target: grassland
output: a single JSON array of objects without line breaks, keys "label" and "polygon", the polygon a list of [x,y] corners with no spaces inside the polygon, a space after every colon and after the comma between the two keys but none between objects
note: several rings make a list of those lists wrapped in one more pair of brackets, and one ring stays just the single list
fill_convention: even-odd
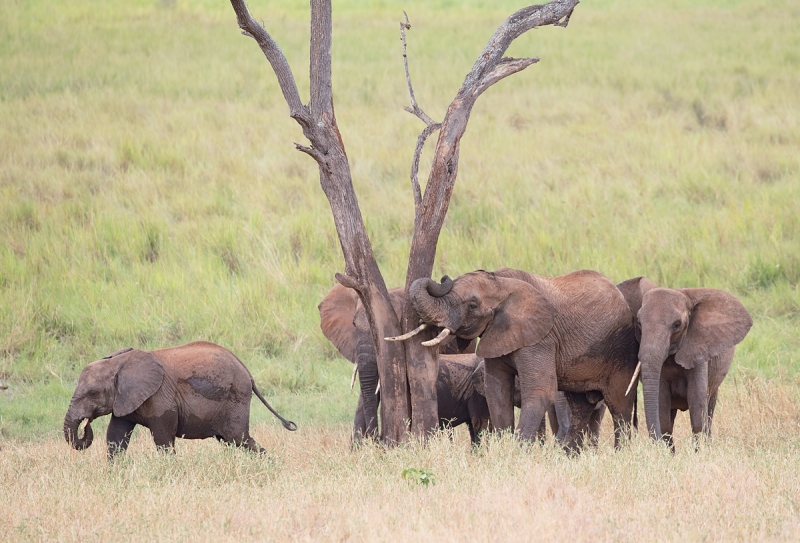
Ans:
[{"label": "grassland", "polygon": [[[384,539],[388,533],[441,535],[465,525],[453,538],[493,539],[492,512],[510,504],[499,520],[523,526],[508,537],[523,540],[530,529],[545,539],[566,528],[583,540],[593,525],[608,539],[650,534],[676,522],[691,539],[788,539],[799,530],[797,375],[800,371],[800,32],[800,4],[790,1],[583,2],[566,29],[537,29],[516,42],[510,56],[541,56],[542,62],[492,88],[478,102],[462,145],[459,177],[437,254],[436,275],[512,266],[549,276],[591,267],[618,281],[643,274],[663,286],[724,288],[740,297],[756,320],[723,387],[718,438],[696,456],[681,450],[674,459],[644,440],[615,455],[608,445],[573,461],[547,448],[526,454],[502,441],[474,456],[461,439],[437,441],[427,449],[344,451],[354,397],[348,390],[350,367],[320,335],[316,305],[343,266],[333,222],[312,161],[292,148],[303,136],[289,117],[273,75],[255,43],[239,34],[230,5],[222,0],[33,2],[0,3],[0,383],[0,473],[7,492],[0,500],[0,524],[18,539],[105,539],[116,527],[141,540],[152,522],[174,540],[235,538]],[[414,210],[407,172],[421,122],[401,109],[408,101],[398,41],[398,22],[404,8],[410,15],[409,55],[418,101],[438,120],[493,29],[520,4],[509,2],[375,2],[337,2],[334,7],[334,99],[360,202],[380,266],[390,286],[403,283]],[[299,436],[277,432],[262,408],[253,407],[257,438],[274,451],[272,464],[209,443],[181,444],[176,458],[159,458],[141,432],[127,461],[105,467],[99,444],[83,455],[70,452],[60,436],[60,423],[81,366],[121,347],[155,348],[201,338],[219,342],[240,355],[275,405],[302,427]],[[279,42],[307,96],[308,37],[306,4],[255,0],[248,5]],[[433,488],[416,488],[398,478],[403,467],[429,467],[439,478]],[[563,507],[579,512],[566,523],[556,522]],[[167,516],[159,510],[176,501],[186,507]],[[220,502],[237,504],[229,513],[212,511]],[[56,506],[53,519],[40,514]]]}]

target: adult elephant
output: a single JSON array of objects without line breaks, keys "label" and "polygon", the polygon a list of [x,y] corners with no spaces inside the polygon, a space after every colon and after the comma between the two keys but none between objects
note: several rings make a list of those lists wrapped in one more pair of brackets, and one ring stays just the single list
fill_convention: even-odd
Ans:
[{"label": "adult elephant", "polygon": [[[149,351],[126,349],[89,364],[83,368],[64,420],[64,437],[75,449],[82,450],[90,446],[93,438],[90,422],[101,416],[112,414],[107,433],[108,454],[110,459],[118,452],[127,449],[132,432],[137,424],[149,428],[156,446],[173,450],[176,436],[194,440],[211,437],[259,452],[264,451],[249,434],[250,400],[253,392],[288,430],[296,430],[296,425],[280,416],[268,403],[257,388],[249,371],[239,359],[227,349],[209,342],[197,341],[183,346]],[[78,428],[85,419],[84,437],[79,437]]]},{"label": "adult elephant", "polygon": [[[320,325],[324,335],[346,359],[354,363],[354,376],[358,372],[360,387],[360,394],[354,418],[353,433],[354,440],[378,435],[378,408],[380,396],[378,392],[379,379],[376,354],[372,337],[365,311],[356,292],[336,283],[318,305],[320,316]],[[474,352],[474,342],[460,340],[443,343],[440,347],[440,353],[447,354],[469,353]],[[396,312],[400,315],[405,303],[405,294],[402,288],[389,289],[390,300]],[[439,401],[440,420],[443,412],[451,412],[466,405],[452,406],[444,405]],[[440,389],[446,385],[437,383],[437,395],[441,394]],[[469,402],[469,397],[462,397],[460,402]],[[440,366],[439,372],[440,378],[443,370]]]},{"label": "adult elephant", "polygon": [[696,435],[702,432],[709,436],[719,387],[729,370],[734,356],[735,346],[743,340],[753,324],[750,315],[738,299],[725,291],[707,288],[689,288],[681,289],[659,288],[645,277],[636,277],[618,285],[636,318],[636,334],[639,341],[637,373],[640,367],[643,386],[646,422],[650,435],[656,439],[664,439],[674,448],[672,433],[677,410],[689,410],[692,432]]},{"label": "adult elephant", "polygon": [[416,280],[409,291],[413,305],[424,323],[442,328],[442,333],[425,345],[436,344],[451,334],[466,341],[480,337],[476,354],[486,359],[485,390],[493,425],[500,429],[514,429],[513,393],[514,377],[519,376],[521,395],[521,410],[518,428],[519,438],[530,440],[534,438],[546,412],[555,402],[557,389],[572,393],[599,393],[613,416],[616,447],[629,431],[634,399],[624,394],[636,366],[633,320],[629,307],[621,293],[612,282],[597,272],[580,271],[554,278],[536,276],[523,271],[506,269],[492,273],[481,270],[464,275],[454,280],[444,276],[441,285],[427,278]]}]

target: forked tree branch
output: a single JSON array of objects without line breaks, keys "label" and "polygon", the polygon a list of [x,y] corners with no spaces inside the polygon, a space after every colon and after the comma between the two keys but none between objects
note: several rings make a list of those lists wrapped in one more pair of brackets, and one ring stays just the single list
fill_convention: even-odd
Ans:
[{"label": "forked tree branch", "polygon": [[411,101],[411,107],[405,107],[404,109],[418,117],[429,126],[436,123],[419,107],[415,98],[408,65],[406,36],[405,31],[411,28],[407,13],[404,10],[405,21],[400,23],[401,38],[405,73]]},{"label": "forked tree branch", "polygon": [[426,140],[435,131],[441,127],[441,123],[436,122],[430,117],[419,107],[415,97],[409,71],[408,62],[406,36],[405,31],[411,28],[407,13],[403,11],[405,18],[405,22],[401,21],[400,26],[402,47],[405,72],[411,103],[411,107],[404,107],[405,110],[413,114],[427,124],[426,128],[422,131],[418,137],[417,143],[413,157],[410,176],[414,198],[415,210],[415,226],[418,220],[422,198],[421,189],[418,178],[419,164]]}]

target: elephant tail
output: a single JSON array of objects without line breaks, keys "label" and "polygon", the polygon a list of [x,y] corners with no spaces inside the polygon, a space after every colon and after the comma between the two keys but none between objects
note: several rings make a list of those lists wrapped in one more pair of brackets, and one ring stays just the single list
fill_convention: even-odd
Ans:
[{"label": "elephant tail", "polygon": [[297,430],[297,426],[293,421],[289,421],[284,418],[268,403],[259,390],[251,378],[252,390],[261,401],[269,410],[269,411],[281,421],[283,426],[289,431],[293,431]]}]

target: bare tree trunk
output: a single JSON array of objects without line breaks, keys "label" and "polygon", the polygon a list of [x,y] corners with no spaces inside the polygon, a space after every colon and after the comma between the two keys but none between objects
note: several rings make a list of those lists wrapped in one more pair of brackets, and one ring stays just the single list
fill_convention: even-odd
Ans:
[{"label": "bare tree trunk", "polygon": [[[296,144],[297,149],[311,156],[318,164],[321,185],[329,201],[345,261],[345,273],[336,275],[338,281],[358,292],[367,314],[376,348],[381,390],[381,419],[382,439],[389,444],[406,440],[409,418],[415,435],[423,437],[438,426],[436,383],[438,371],[437,348],[426,348],[415,342],[403,344],[385,342],[382,338],[401,334],[401,324],[391,305],[385,284],[374,257],[354,191],[345,149],[336,121],[332,99],[331,60],[332,17],[330,0],[311,0],[310,102],[307,107],[301,101],[291,69],[281,50],[265,29],[251,17],[243,0],[230,0],[242,33],[256,40],[276,75],[292,118],[298,122],[311,146]],[[527,67],[539,59],[511,59],[501,57],[514,39],[531,28],[548,24],[565,25],[578,0],[556,0],[547,5],[524,8],[507,19],[495,33],[463,83],[442,124],[425,195],[422,199],[417,182],[415,189],[415,206],[417,213],[406,282],[406,290],[414,280],[431,275],[439,234],[447,211],[457,172],[460,139],[464,134],[472,107],[479,95],[495,82]],[[419,139],[412,169],[414,182],[422,145],[437,126],[416,107],[412,92],[413,112],[429,125]],[[409,302],[402,317],[402,329],[415,328],[418,318]]]},{"label": "bare tree trunk", "polygon": [[231,0],[240,27],[244,34],[255,39],[273,68],[290,111],[290,116],[296,120],[311,143],[311,147],[295,144],[299,150],[311,156],[318,164],[321,185],[329,201],[346,265],[344,275],[337,274],[337,278],[343,285],[356,289],[365,307],[372,331],[379,363],[379,376],[383,392],[381,405],[382,437],[389,444],[407,439],[407,424],[409,411],[404,350],[402,346],[385,342],[381,338],[401,332],[398,319],[391,305],[385,284],[375,259],[352,184],[351,174],[343,142],[336,121],[332,97],[331,68],[331,2],[323,0],[311,0],[310,105],[306,106],[302,104],[292,72],[283,53],[268,33],[251,17],[243,0]]}]

